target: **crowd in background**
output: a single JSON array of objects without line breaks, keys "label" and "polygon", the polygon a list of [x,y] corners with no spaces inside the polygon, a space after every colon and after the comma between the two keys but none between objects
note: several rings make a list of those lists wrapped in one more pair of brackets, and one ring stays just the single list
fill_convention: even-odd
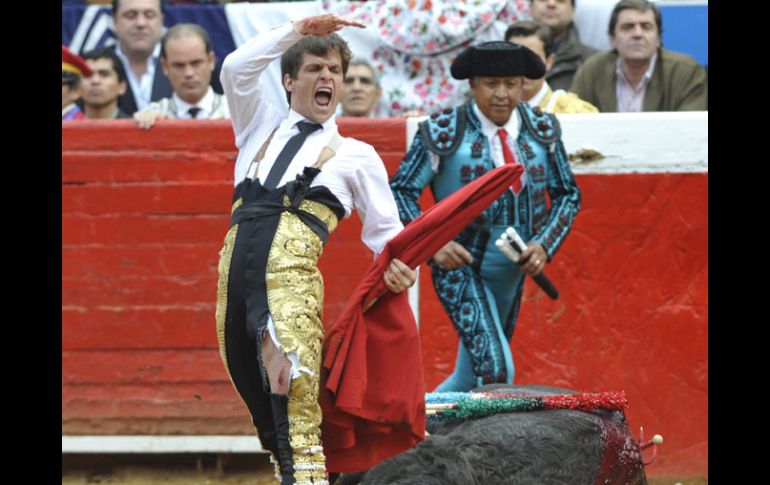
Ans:
[{"label": "crowd in background", "polygon": [[[551,113],[576,113],[707,110],[707,78],[705,69],[691,56],[663,48],[661,38],[663,28],[660,10],[655,3],[644,0],[620,0],[612,12],[607,30],[612,49],[603,53],[582,43],[575,21],[575,0],[531,0],[527,2],[531,20],[517,20],[508,27],[502,40],[521,44],[535,52],[546,65],[546,75],[540,79],[524,79],[522,101]],[[229,119],[227,103],[223,101],[219,75],[221,60],[216,57],[209,33],[199,25],[187,23],[164,27],[163,7],[167,5],[215,3],[231,3],[222,1],[144,0],[87,1],[62,4],[111,4],[115,45],[93,49],[78,55],[70,51],[62,60],[62,120],[133,118],[141,128],[150,128],[160,119],[186,118],[195,119]],[[353,60],[344,82],[338,114],[345,116],[376,116],[383,91],[380,80],[384,74],[362,56]],[[431,108],[419,106],[404,113],[408,115],[430,114]]]}]

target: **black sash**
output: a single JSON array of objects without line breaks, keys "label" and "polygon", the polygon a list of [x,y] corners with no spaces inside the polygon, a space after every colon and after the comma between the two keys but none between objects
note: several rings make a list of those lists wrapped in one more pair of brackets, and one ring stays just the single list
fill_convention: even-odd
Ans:
[{"label": "black sash", "polygon": [[308,189],[309,181],[303,184],[290,183],[285,186],[286,190],[286,194],[292,202],[289,206],[272,200],[257,200],[243,204],[236,209],[233,213],[231,221],[231,227],[242,222],[259,217],[272,216],[277,215],[284,211],[287,211],[296,215],[319,237],[324,245],[325,245],[329,235],[328,229],[325,223],[319,218],[313,214],[299,208],[300,203],[304,200]]}]

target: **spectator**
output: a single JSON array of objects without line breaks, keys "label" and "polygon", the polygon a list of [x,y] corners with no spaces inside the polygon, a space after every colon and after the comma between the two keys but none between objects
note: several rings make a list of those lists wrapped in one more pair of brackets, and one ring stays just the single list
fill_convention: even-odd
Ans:
[{"label": "spectator", "polygon": [[661,40],[662,28],[661,14],[657,6],[647,0],[620,0],[611,13],[608,32],[613,50],[592,56],[578,71],[573,82],[572,91],[582,98],[594,104],[603,112],[676,111],[707,110],[707,88],[705,71],[692,56],[663,49]]},{"label": "spectator", "polygon": [[131,116],[138,110],[146,108],[149,103],[172,94],[172,89],[168,79],[160,68],[160,40],[163,28],[163,14],[160,0],[113,0],[112,5],[114,29],[118,42],[114,50],[123,63],[128,81],[127,90],[119,99],[119,108]]},{"label": "spectator", "polygon": [[164,98],[152,103],[146,108],[134,114],[134,118],[141,128],[148,129],[153,126],[158,119],[189,118],[206,119],[230,119],[228,105],[223,95],[215,93],[210,84],[215,64],[215,56],[210,38],[206,30],[196,24],[177,24],[164,35],[161,44],[162,67],[173,88],[173,93],[171,97]]},{"label": "spectator", "polygon": [[363,59],[355,58],[350,61],[348,72],[345,77],[343,87],[341,91],[342,116],[363,117],[370,117],[374,109],[379,102],[382,93],[377,74],[375,70],[370,63]]},{"label": "spectator", "polygon": [[83,79],[82,99],[84,111],[87,118],[92,119],[108,119],[129,118],[129,116],[118,107],[118,100],[120,95],[124,94],[127,88],[127,83],[124,69],[121,61],[112,49],[103,47],[92,50],[82,55],[93,74]]},{"label": "spectator", "polygon": [[547,74],[552,67],[554,59],[552,39],[549,27],[544,24],[533,21],[520,21],[511,25],[506,31],[505,36],[506,41],[522,45],[528,48],[538,55],[545,64],[546,68],[546,76],[538,79],[524,79],[522,87],[522,100],[528,103],[533,108],[538,106],[543,110],[550,113],[591,113],[598,112],[597,108],[589,103],[580,99],[577,95],[559,89],[554,92],[546,81]]},{"label": "spectator", "polygon": [[66,46],[62,45],[62,121],[69,121],[75,119],[84,119],[85,117],[81,109],[77,106],[76,101],[81,97],[81,80],[82,76],[91,76],[90,69],[83,59],[69,50]]},{"label": "spectator", "polygon": [[546,25],[551,29],[554,44],[553,51],[555,55],[553,65],[546,75],[547,82],[554,89],[569,90],[574,76],[579,67],[593,54],[599,52],[593,48],[581,43],[577,27],[573,21],[575,13],[575,0],[530,0],[530,13],[533,19]]}]

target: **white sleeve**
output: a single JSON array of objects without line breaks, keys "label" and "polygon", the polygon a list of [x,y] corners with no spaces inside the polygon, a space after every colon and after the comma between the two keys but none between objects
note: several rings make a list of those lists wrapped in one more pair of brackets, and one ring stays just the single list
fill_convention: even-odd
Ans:
[{"label": "white sleeve", "polygon": [[360,161],[353,170],[350,182],[353,194],[353,203],[358,212],[363,225],[361,239],[375,254],[379,254],[387,242],[400,232],[403,228],[395,201],[389,186],[387,173],[383,162],[372,146],[364,145],[366,149],[365,156],[360,156]]},{"label": "white sleeve", "polygon": [[270,30],[260,33],[229,54],[223,61],[220,78],[227,101],[235,135],[236,147],[241,148],[247,134],[252,131],[257,123],[281,115],[280,111],[265,99],[260,77],[272,61],[276,59],[304,36],[295,31],[291,22],[287,22]]}]

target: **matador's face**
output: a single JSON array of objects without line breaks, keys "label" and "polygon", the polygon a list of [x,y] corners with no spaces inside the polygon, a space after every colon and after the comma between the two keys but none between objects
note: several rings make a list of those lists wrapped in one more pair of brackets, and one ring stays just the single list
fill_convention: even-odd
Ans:
[{"label": "matador's face", "polygon": [[288,73],[284,77],[284,88],[291,93],[291,108],[308,119],[317,123],[322,123],[329,119],[335,112],[343,82],[343,71],[341,57],[338,51],[330,50],[326,54],[319,56],[305,52],[302,56],[301,63],[295,80]]}]

